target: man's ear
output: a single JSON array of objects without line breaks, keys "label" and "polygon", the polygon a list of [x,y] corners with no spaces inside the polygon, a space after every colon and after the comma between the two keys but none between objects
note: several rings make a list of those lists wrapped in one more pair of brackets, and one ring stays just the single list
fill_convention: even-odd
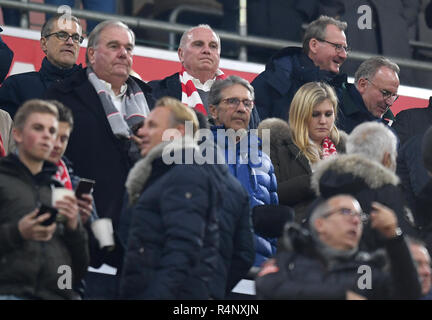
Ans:
[{"label": "man's ear", "polygon": [[12,134],[15,142],[17,143],[15,144],[20,144],[22,141],[22,134],[21,130],[15,127],[12,130]]},{"label": "man's ear", "polygon": [[89,49],[88,47],[87,53],[88,61],[89,59],[89,64],[92,65],[94,64],[95,59],[94,54],[95,56],[95,51],[94,47],[90,47]]},{"label": "man's ear", "polygon": [[309,52],[315,54],[313,55],[317,54],[319,43],[319,41],[317,39],[313,38],[309,40]]},{"label": "man's ear", "polygon": [[388,152],[384,152],[383,158],[382,160],[382,164],[387,168],[391,168],[393,165],[390,153]]},{"label": "man's ear", "polygon": [[185,126],[184,124],[181,124],[177,125],[176,129],[181,133],[181,136],[185,136]]},{"label": "man's ear", "polygon": [[217,116],[218,112],[217,111],[217,107],[213,105],[210,105],[209,108],[211,116],[216,122],[218,117]]},{"label": "man's ear", "polygon": [[314,227],[318,234],[320,234],[322,230],[323,226],[324,220],[320,218],[316,218],[318,219],[315,219],[314,223]]},{"label": "man's ear", "polygon": [[47,54],[47,39],[43,37],[40,40],[40,46],[42,50],[45,54],[46,56]]},{"label": "man's ear", "polygon": [[181,63],[182,65],[184,61],[183,56],[183,52],[182,48],[179,47],[178,50],[178,54],[179,60]]},{"label": "man's ear", "polygon": [[363,94],[366,90],[369,84],[367,79],[365,78],[360,78],[357,82],[356,87],[360,94]]}]

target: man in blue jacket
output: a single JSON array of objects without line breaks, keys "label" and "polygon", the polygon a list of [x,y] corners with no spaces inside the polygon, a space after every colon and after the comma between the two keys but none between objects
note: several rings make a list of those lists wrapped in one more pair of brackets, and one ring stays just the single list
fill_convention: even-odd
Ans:
[{"label": "man in blue jacket", "polygon": [[9,77],[5,80],[0,88],[0,108],[8,112],[12,118],[13,118],[19,106],[27,100],[37,98],[43,98],[45,90],[54,83],[70,76],[76,71],[81,69],[81,65],[76,64],[79,55],[80,45],[83,41],[82,30],[79,19],[73,16],[66,16],[58,14],[44,23],[41,32],[40,46],[46,56],[43,60],[40,70],[36,72],[28,72],[14,75]]},{"label": "man in blue jacket", "polygon": [[315,81],[324,81],[330,84],[337,90],[346,80],[346,75],[339,75],[340,68],[347,58],[349,51],[344,31],[347,27],[347,23],[325,16],[321,16],[307,27],[303,40],[303,48],[293,47],[287,47],[281,50],[271,57],[264,71],[251,83],[255,90],[255,100],[260,119],[263,120],[270,117],[277,117],[287,121],[289,114],[290,104],[297,90],[305,83]]}]

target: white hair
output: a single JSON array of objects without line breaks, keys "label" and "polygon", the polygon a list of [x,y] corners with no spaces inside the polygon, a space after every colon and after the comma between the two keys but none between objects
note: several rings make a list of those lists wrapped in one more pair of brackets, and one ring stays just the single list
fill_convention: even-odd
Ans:
[{"label": "white hair", "polygon": [[385,124],[372,121],[373,122],[365,122],[355,127],[347,139],[346,146],[346,152],[349,154],[360,154],[371,160],[375,161],[382,164],[383,157],[386,152],[390,154],[393,165],[396,166],[397,148],[397,138],[390,128],[385,125]]}]

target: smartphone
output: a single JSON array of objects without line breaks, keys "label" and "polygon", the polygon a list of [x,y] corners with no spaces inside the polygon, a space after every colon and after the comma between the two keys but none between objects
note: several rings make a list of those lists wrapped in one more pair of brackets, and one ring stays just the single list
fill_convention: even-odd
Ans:
[{"label": "smartphone", "polygon": [[77,198],[81,198],[82,194],[88,194],[92,192],[95,184],[95,181],[90,179],[82,178],[81,178],[79,182],[77,188],[76,186],[75,194]]},{"label": "smartphone", "polygon": [[58,211],[56,208],[43,204],[39,207],[39,211],[37,215],[38,216],[39,216],[48,212],[49,213],[52,215],[47,219],[41,223],[41,225],[46,226],[48,226],[55,222],[57,217]]}]

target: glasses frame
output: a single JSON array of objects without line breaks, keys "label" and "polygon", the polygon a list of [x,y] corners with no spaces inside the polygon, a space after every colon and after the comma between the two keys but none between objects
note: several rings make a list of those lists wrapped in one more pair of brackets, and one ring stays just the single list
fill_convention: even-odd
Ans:
[{"label": "glasses frame", "polygon": [[[366,224],[369,219],[369,216],[362,211],[358,212],[348,208],[347,208],[344,207],[333,210],[332,210],[322,215],[322,217],[327,218],[332,215],[337,213],[341,213],[344,217],[350,216],[351,217],[358,216],[361,222]],[[349,214],[348,212],[349,210]]]},{"label": "glasses frame", "polygon": [[374,87],[378,89],[382,95],[384,100],[388,100],[389,98],[393,98],[392,104],[394,104],[397,100],[399,97],[399,95],[395,93],[391,93],[390,91],[383,89],[382,89],[372,82],[370,79],[366,78],[365,79],[370,83],[374,86]]},{"label": "glasses frame", "polygon": [[[219,103],[223,102],[229,106],[236,109],[239,107],[240,103],[244,103],[243,104],[246,110],[251,111],[254,107],[254,101],[249,99],[239,99],[235,97],[231,97],[222,99],[221,100]],[[249,101],[251,102],[251,106],[249,108],[245,103],[245,101]],[[235,99],[236,103],[232,102],[231,104],[228,100],[231,100],[229,99]]]},{"label": "glasses frame", "polygon": [[346,54],[349,54],[351,51],[352,50],[351,47],[347,46],[343,46],[343,45],[331,42],[324,39],[322,39],[316,38],[316,40],[320,42],[324,42],[329,44],[333,46],[335,49],[337,53],[343,52],[341,51],[344,50]]},{"label": "glasses frame", "polygon": [[[58,40],[67,42],[69,39],[70,38],[73,40],[71,41],[78,44],[82,44],[84,37],[79,35],[78,33],[71,35],[68,32],[64,31],[59,31],[52,33],[45,36],[43,37],[46,38],[47,38],[53,35],[55,35]],[[66,39],[62,39],[60,38],[60,34],[67,34],[67,38]],[[76,35],[80,36],[79,37],[78,41],[75,41],[73,37]]]}]

